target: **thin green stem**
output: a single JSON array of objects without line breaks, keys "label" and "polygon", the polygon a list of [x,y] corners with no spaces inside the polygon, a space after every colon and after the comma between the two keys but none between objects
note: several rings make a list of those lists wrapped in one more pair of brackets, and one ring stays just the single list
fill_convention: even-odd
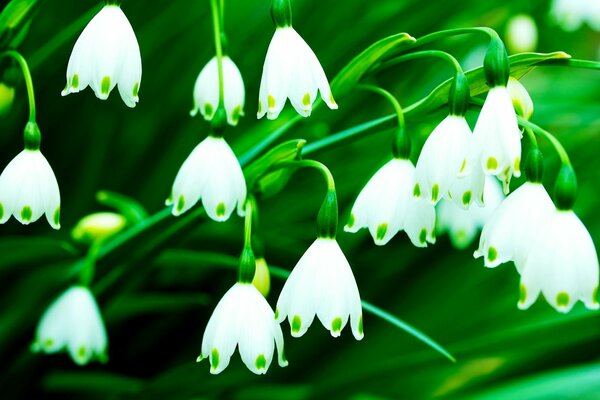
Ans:
[{"label": "thin green stem", "polygon": [[533,131],[528,127],[524,127],[524,130],[527,135],[532,147],[538,147],[537,139]]},{"label": "thin green stem", "polygon": [[221,39],[221,19],[218,5],[217,0],[211,0],[211,5],[213,25],[213,31],[216,53],[218,69],[219,87],[219,107],[224,107],[224,89],[223,66],[222,60],[223,56],[222,46]]},{"label": "thin green stem", "polygon": [[461,72],[462,74],[463,70],[459,62],[450,54],[446,52],[438,50],[428,50],[424,51],[420,51],[412,53],[405,54],[395,57],[375,66],[371,72],[375,73],[380,71],[391,67],[406,61],[422,58],[429,57],[433,57],[441,59],[451,64],[457,73]]},{"label": "thin green stem", "polygon": [[244,234],[244,247],[251,247],[252,232],[253,214],[253,205],[254,203],[252,195],[246,200],[245,207],[245,211]]},{"label": "thin green stem", "polygon": [[414,48],[428,44],[438,40],[447,38],[447,37],[467,34],[478,33],[482,33],[486,35],[491,39],[498,39],[499,37],[496,31],[488,27],[472,27],[468,28],[463,28],[453,29],[435,32],[418,38],[415,42],[409,45],[409,48]]},{"label": "thin green stem", "polygon": [[531,129],[536,135],[541,136],[548,140],[552,145],[558,154],[562,164],[570,166],[571,164],[569,157],[566,151],[558,139],[554,135],[535,124],[517,115],[519,125],[525,128]]},{"label": "thin green stem", "polygon": [[378,94],[384,97],[390,104],[393,108],[396,113],[398,121],[398,125],[402,127],[405,125],[404,113],[400,104],[394,95],[382,88],[373,85],[365,84],[360,84],[356,86],[357,89],[367,91]]},{"label": "thin green stem", "polygon": [[279,169],[283,168],[296,167],[305,167],[312,168],[316,169],[321,172],[326,181],[328,190],[335,191],[335,184],[333,176],[328,168],[323,164],[315,160],[297,160],[293,161],[287,161],[276,164],[273,167],[269,172]]},{"label": "thin green stem", "polygon": [[1,53],[0,54],[1,57],[10,57],[17,61],[21,69],[26,85],[29,103],[29,122],[36,123],[36,111],[34,91],[32,79],[30,71],[27,62],[23,56],[19,52],[12,50],[8,50]]}]

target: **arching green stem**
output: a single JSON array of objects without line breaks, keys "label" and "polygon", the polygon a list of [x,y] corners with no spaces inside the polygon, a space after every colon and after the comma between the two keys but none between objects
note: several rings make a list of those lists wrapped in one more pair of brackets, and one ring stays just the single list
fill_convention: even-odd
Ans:
[{"label": "arching green stem", "polygon": [[213,26],[213,31],[216,53],[218,69],[219,89],[219,107],[224,107],[224,88],[223,65],[222,61],[223,55],[222,45],[221,40],[221,19],[219,7],[217,0],[211,0],[211,6]]},{"label": "arching green stem", "polygon": [[23,75],[25,81],[29,103],[29,122],[36,123],[36,111],[34,91],[33,84],[29,68],[27,62],[23,56],[18,52],[13,50],[9,50],[1,53],[0,54],[1,57],[10,57],[17,61],[19,65]]},{"label": "arching green stem", "polygon": [[518,122],[520,126],[531,129],[532,132],[539,136],[541,136],[548,140],[552,145],[556,151],[563,165],[571,165],[570,159],[566,151],[558,139],[554,135],[535,124],[523,118],[518,116]]}]

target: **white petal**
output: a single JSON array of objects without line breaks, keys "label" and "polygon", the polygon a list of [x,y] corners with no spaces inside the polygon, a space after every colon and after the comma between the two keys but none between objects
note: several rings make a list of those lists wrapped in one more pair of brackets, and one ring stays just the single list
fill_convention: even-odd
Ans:
[{"label": "white petal", "polygon": [[435,208],[431,203],[425,200],[417,198],[412,198],[408,210],[404,228],[412,243],[417,247],[426,247],[428,242],[434,245],[435,241]]}]

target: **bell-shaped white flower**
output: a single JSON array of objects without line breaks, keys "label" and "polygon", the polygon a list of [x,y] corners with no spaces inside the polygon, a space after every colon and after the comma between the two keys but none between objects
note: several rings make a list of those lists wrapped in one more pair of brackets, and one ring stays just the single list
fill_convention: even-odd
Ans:
[{"label": "bell-shaped white flower", "polygon": [[593,30],[600,31],[600,3],[596,0],[554,0],[551,5],[550,13],[551,17],[555,20],[562,29],[566,31],[574,31],[580,28],[586,21]]},{"label": "bell-shaped white flower", "polygon": [[275,346],[277,347],[278,362],[281,367],[286,367],[288,363],[284,355],[284,345],[281,327],[275,320],[273,311],[265,299],[251,283],[236,283],[220,300],[211,316],[205,331],[202,342],[201,355],[197,358],[197,362],[208,357],[211,367],[210,373],[218,374],[228,366],[232,355],[238,345],[242,360],[249,370],[256,374],[262,374],[266,373],[271,363]]},{"label": "bell-shaped white flower", "polygon": [[173,215],[178,216],[194,206],[200,199],[209,217],[216,221],[224,221],[228,219],[235,208],[237,202],[237,209],[240,216],[244,215],[243,207],[246,196],[246,183],[241,167],[235,155],[225,140],[221,137],[207,136],[192,152],[184,162],[179,170],[174,183],[171,196],[166,200],[166,205],[173,205],[172,211]]},{"label": "bell-shaped white flower", "polygon": [[518,304],[519,309],[527,309],[537,298],[541,291],[549,303],[558,311],[565,313],[570,311],[576,301],[581,300],[588,309],[598,309],[600,305],[596,299],[599,277],[599,267],[597,254],[591,236],[583,224],[573,211],[569,211],[554,209],[546,218],[546,222],[531,244],[531,250],[524,264],[521,273],[520,298]]},{"label": "bell-shaped white flower", "polygon": [[118,85],[118,90],[125,104],[130,107],[134,107],[139,100],[138,94],[141,82],[142,67],[139,46],[134,32],[127,18],[119,5],[105,5],[102,9],[87,25],[76,42],[70,57],[67,69],[67,85],[62,92],[63,96],[81,91],[89,85],[99,99],[106,100],[114,87]]},{"label": "bell-shaped white flower", "polygon": [[532,52],[536,50],[538,41],[538,29],[535,21],[529,14],[519,14],[510,18],[506,27],[506,44],[509,50],[514,53],[528,52]]},{"label": "bell-shaped white flower", "polygon": [[60,195],[57,180],[51,167],[46,159],[39,150],[33,150],[25,149],[14,158],[6,167],[0,176],[0,223],[5,223],[12,215],[23,224],[28,224],[37,220],[45,213],[48,223],[55,229],[60,229]]},{"label": "bell-shaped white flower", "polygon": [[427,242],[434,243],[435,211],[434,206],[427,202],[413,196],[415,166],[407,159],[392,159],[377,171],[371,178],[359,194],[353,206],[349,220],[343,230],[355,233],[362,228],[368,228],[376,245],[384,245],[401,230],[405,230],[414,246],[425,247]]},{"label": "bell-shaped white flower", "polygon": [[264,64],[260,87],[257,117],[261,118],[266,114],[268,119],[276,119],[283,108],[288,97],[297,112],[304,117],[308,117],[311,113],[313,104],[319,90],[322,100],[332,109],[338,109],[337,105],[333,98],[327,78],[319,61],[313,51],[297,32],[290,26],[277,28],[269,46]]},{"label": "bell-shaped white flower", "polygon": [[469,172],[468,157],[471,146],[472,134],[464,116],[450,115],[439,123],[427,139],[422,149],[416,166],[414,191],[422,198],[435,204],[447,194],[450,187],[456,177],[465,175]]},{"label": "bell-shaped white flower", "polygon": [[107,336],[104,324],[97,304],[91,292],[87,287],[75,286],[68,289],[52,302],[43,315],[37,326],[35,341],[32,345],[32,351],[51,354],[66,350],[77,365],[84,365],[91,361],[97,360],[101,362],[106,362],[108,358],[107,353]]},{"label": "bell-shaped white flower", "polygon": [[516,115],[507,87],[497,86],[490,89],[473,131],[474,139],[474,146],[480,150],[482,167],[486,174],[497,176],[503,183],[504,193],[508,193],[511,176],[520,177],[521,147],[521,132],[518,127]]},{"label": "bell-shaped white flower", "polygon": [[484,207],[472,204],[469,208],[465,209],[459,206],[453,201],[446,199],[441,200],[436,207],[436,229],[437,235],[448,233],[451,242],[454,247],[461,250],[470,246],[476,238],[480,231],[504,198],[500,185],[496,178],[489,176],[486,179],[484,195]]},{"label": "bell-shaped white flower", "polygon": [[336,240],[332,238],[317,238],[300,259],[296,265],[285,283],[278,300],[277,305],[276,318],[278,322],[283,322],[287,318],[290,324],[292,337],[300,337],[308,330],[316,315],[326,329],[330,330],[332,336],[338,337],[349,320],[353,335],[358,341],[364,337],[361,300],[355,279],[350,266]]},{"label": "bell-shaped white flower", "polygon": [[[219,88],[218,65],[217,57],[213,57],[200,72],[195,83],[194,90],[194,108],[190,113],[193,117],[199,112],[205,119],[211,121],[219,104]],[[224,104],[227,115],[228,124],[235,126],[238,122],[240,117],[244,115],[245,92],[244,83],[240,72],[235,63],[227,56],[222,57],[223,77]]]},{"label": "bell-shaped white flower", "polygon": [[483,257],[485,266],[490,268],[509,261],[514,261],[518,272],[522,271],[531,248],[531,243],[552,213],[554,209],[554,205],[543,185],[540,183],[526,182],[512,193],[501,203],[483,229],[478,250],[474,254],[474,258]]}]

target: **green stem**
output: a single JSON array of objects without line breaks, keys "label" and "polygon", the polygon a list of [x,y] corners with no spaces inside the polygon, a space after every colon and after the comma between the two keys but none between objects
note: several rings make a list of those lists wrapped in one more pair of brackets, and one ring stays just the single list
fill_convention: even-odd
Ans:
[{"label": "green stem", "polygon": [[520,126],[531,129],[536,135],[541,136],[548,140],[552,145],[558,154],[560,158],[562,164],[570,166],[571,164],[569,157],[566,151],[558,139],[554,135],[535,124],[517,115],[518,122]]},{"label": "green stem", "polygon": [[216,53],[218,69],[219,87],[219,107],[224,107],[224,89],[223,66],[222,61],[223,55],[221,39],[221,19],[218,5],[217,0],[211,0],[211,5],[213,25],[213,31]]},{"label": "green stem", "polygon": [[246,200],[245,209],[244,235],[244,247],[251,247],[252,230],[253,214],[253,206],[254,202],[252,196],[248,196],[250,197]]},{"label": "green stem", "polygon": [[408,46],[410,48],[414,48],[422,46],[433,42],[442,39],[453,36],[476,33],[482,33],[486,35],[491,39],[500,39],[496,31],[488,27],[471,27],[469,28],[463,28],[453,29],[435,32],[421,37],[419,38],[413,43]]},{"label": "green stem", "polygon": [[531,144],[531,146],[537,148],[538,146],[537,139],[533,131],[528,127],[524,127],[524,131],[525,131]]},{"label": "green stem", "polygon": [[461,72],[462,74],[463,70],[459,62],[450,54],[446,52],[438,50],[428,50],[400,55],[379,64],[375,66],[371,72],[375,73],[380,71],[391,67],[406,61],[427,57],[433,57],[441,59],[451,64],[454,68],[457,73]]},{"label": "green stem", "polygon": [[384,97],[390,104],[393,108],[397,115],[398,125],[402,127],[405,125],[404,114],[400,105],[397,99],[389,92],[382,88],[373,85],[365,84],[360,84],[356,86],[357,89],[372,92],[380,95]]},{"label": "green stem", "polygon": [[270,172],[277,169],[293,167],[305,167],[312,168],[316,169],[322,173],[322,175],[326,181],[328,190],[335,191],[335,184],[333,176],[328,168],[323,164],[315,160],[297,160],[293,161],[287,161],[275,164],[269,171]]},{"label": "green stem", "polygon": [[0,57],[10,57],[17,61],[21,69],[26,85],[29,103],[29,122],[36,123],[36,111],[34,91],[32,79],[30,71],[27,62],[23,56],[19,52],[12,50],[8,50],[0,53]]}]

